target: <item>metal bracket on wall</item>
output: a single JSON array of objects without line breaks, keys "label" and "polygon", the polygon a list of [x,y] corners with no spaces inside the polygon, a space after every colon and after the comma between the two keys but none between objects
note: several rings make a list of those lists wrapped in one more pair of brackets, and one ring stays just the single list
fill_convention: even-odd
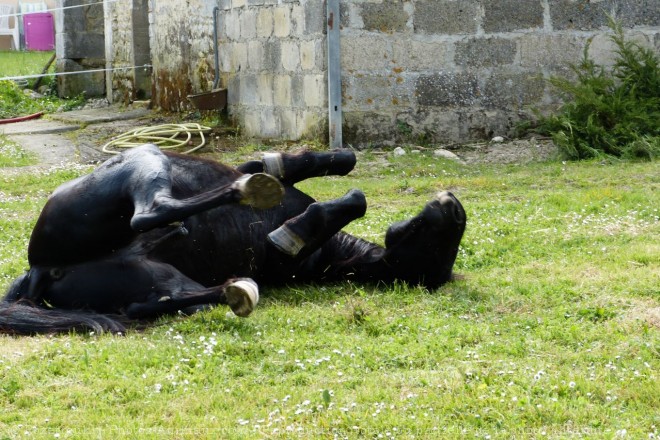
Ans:
[{"label": "metal bracket on wall", "polygon": [[328,84],[328,101],[329,123],[329,145],[331,149],[342,148],[342,118],[341,95],[341,75],[340,52],[340,23],[339,0],[327,0],[327,30]]}]

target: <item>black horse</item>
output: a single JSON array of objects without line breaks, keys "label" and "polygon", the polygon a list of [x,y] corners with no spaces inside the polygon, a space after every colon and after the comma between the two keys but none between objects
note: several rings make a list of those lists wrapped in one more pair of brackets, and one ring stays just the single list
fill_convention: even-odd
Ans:
[{"label": "black horse", "polygon": [[383,247],[341,232],[342,227],[366,213],[366,199],[360,190],[352,190],[339,199],[321,203],[292,186],[307,177],[348,174],[355,166],[355,155],[346,149],[329,152],[272,153],[234,168],[205,159],[162,152],[154,145],[145,145],[109,159],[89,174],[60,186],[49,198],[33,230],[28,249],[29,270],[13,282],[0,305],[0,332],[15,334],[53,333],[80,330],[123,332],[127,323],[178,312],[191,313],[213,305],[226,304],[239,316],[249,316],[258,300],[258,284],[282,285],[291,282],[350,280],[361,282],[391,282],[398,280],[435,288],[450,280],[466,220],[465,210],[450,192],[440,192],[413,218],[390,226]]}]

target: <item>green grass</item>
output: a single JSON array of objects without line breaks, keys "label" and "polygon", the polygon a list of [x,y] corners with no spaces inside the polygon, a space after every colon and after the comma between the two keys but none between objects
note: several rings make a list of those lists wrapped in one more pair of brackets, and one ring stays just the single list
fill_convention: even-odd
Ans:
[{"label": "green grass", "polygon": [[[222,307],[190,317],[166,318],[147,330],[123,336],[71,335],[26,338],[0,337],[0,438],[127,438],[131,439],[190,438],[406,438],[658,438],[660,426],[660,290],[660,170],[656,162],[637,163],[621,162],[544,163],[526,166],[480,165],[465,166],[423,155],[387,159],[364,152],[352,177],[314,179],[299,185],[320,199],[336,198],[352,187],[363,188],[371,205],[366,217],[349,225],[347,231],[381,243],[387,224],[415,214],[438,189],[451,189],[462,201],[468,214],[468,226],[455,269],[464,277],[433,292],[412,285],[366,286],[348,283],[294,286],[265,291],[256,312],[247,319],[234,318]],[[58,183],[88,170],[83,168],[0,177],[0,263],[3,288],[26,267],[26,247],[31,227],[48,194]],[[224,154],[225,161],[240,161],[235,155]]]},{"label": "green grass", "polygon": [[35,155],[25,151],[20,146],[3,135],[0,135],[0,168],[9,167],[18,167],[30,165],[36,163],[36,159]]},{"label": "green grass", "polygon": [[[53,52],[47,51],[0,51],[0,78],[19,76],[25,76],[41,74],[47,63],[53,54]],[[52,73],[55,72],[55,63],[53,63],[48,72]]]},{"label": "green grass", "polygon": [[[31,89],[36,79],[28,79],[25,84],[18,85],[16,81],[0,80],[0,119],[18,117],[42,111],[49,113],[73,108],[80,105],[84,100],[83,96],[75,97],[71,99],[61,99],[56,96],[56,82],[54,77],[44,77],[41,84],[47,88],[44,94],[40,96],[35,96],[30,93],[26,94],[22,87]],[[41,74],[48,60],[52,56],[53,52],[0,51],[0,78]],[[55,71],[54,62],[49,69],[50,74]]]}]

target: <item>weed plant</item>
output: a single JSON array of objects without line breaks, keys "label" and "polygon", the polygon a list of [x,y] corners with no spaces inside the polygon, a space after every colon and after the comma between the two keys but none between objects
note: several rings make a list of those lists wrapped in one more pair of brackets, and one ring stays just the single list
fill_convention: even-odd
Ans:
[{"label": "weed plant", "polygon": [[[83,102],[84,98],[80,96],[70,99],[61,99],[56,96],[56,79],[50,75],[41,78],[41,85],[45,88],[39,96],[27,90],[34,86],[37,79],[33,78],[18,81],[21,85],[9,80],[0,80],[0,119],[22,116],[42,111],[47,112],[64,111],[72,109],[78,106]],[[37,75],[42,72],[53,52],[27,51],[0,51],[0,78],[30,76]],[[47,72],[53,73],[55,68],[53,62]],[[25,92],[22,87],[28,87]]]},{"label": "weed plant", "polygon": [[40,111],[48,112],[65,111],[70,110],[81,105],[84,99],[82,96],[72,99],[61,99],[54,95],[52,92],[46,95],[33,95],[25,92],[17,85],[12,81],[0,81],[0,119],[16,117],[36,113]]},{"label": "weed plant", "polygon": [[555,143],[561,148],[568,158],[575,160],[607,156],[650,159],[657,158],[660,154],[660,67],[658,55],[652,50],[625,39],[622,25],[610,17],[611,40],[616,46],[616,58],[614,64],[609,68],[596,64],[589,56],[589,43],[585,48],[583,58],[579,64],[571,66],[576,76],[576,81],[560,77],[551,78],[551,83],[563,93],[565,103],[557,114],[541,118],[538,127],[542,133],[551,135]]}]

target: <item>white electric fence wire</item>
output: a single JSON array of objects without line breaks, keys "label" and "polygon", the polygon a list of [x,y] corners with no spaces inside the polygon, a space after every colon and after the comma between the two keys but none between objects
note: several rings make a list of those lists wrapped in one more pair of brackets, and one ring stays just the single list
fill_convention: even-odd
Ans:
[{"label": "white electric fence wire", "polygon": [[149,68],[153,65],[146,64],[141,66],[135,66],[119,67],[99,69],[94,69],[78,71],[63,72],[51,73],[28,75],[7,77],[0,78],[0,81],[5,80],[18,80],[36,78],[47,76],[60,76],[92,73],[99,72],[116,71],[137,69],[144,68]]},{"label": "white electric fence wire", "polygon": [[[119,0],[108,0],[104,1],[85,4],[68,6],[43,10],[37,13],[52,12],[63,10],[90,6],[117,2]],[[12,14],[0,15],[0,18],[9,17],[18,17],[26,14],[19,12],[17,12]],[[33,11],[28,14],[34,13]]]},{"label": "white electric fence wire", "polygon": [[[59,76],[81,74],[100,72],[117,71],[153,67],[147,63],[146,65],[138,66],[118,67],[102,69],[97,69],[78,71],[66,72],[50,73],[18,76],[6,77],[0,78],[0,81],[7,80],[14,80],[12,81],[38,78],[48,76]],[[47,9],[39,12],[39,13],[46,12],[52,12],[84,7],[117,2],[119,0],[107,0],[103,1],[69,6]],[[16,13],[4,15],[0,15],[0,18],[9,17],[15,17],[17,18],[25,14],[17,11]]]}]

